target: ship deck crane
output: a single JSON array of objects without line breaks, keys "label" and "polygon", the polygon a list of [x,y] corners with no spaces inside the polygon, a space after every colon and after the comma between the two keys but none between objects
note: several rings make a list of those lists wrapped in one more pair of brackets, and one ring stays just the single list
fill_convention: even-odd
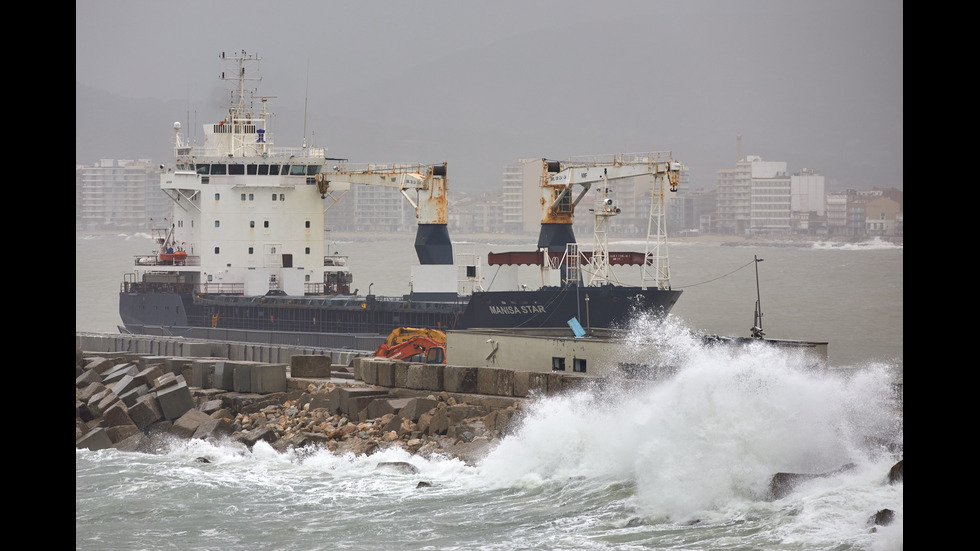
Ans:
[{"label": "ship deck crane", "polygon": [[452,246],[447,227],[447,194],[448,184],[446,163],[431,165],[407,163],[353,165],[344,163],[332,166],[329,170],[323,170],[316,175],[316,182],[322,198],[330,197],[333,201],[327,208],[335,204],[350,188],[351,184],[373,185],[398,189],[415,210],[418,227],[415,245],[420,265],[444,265],[453,263]]},{"label": "ship deck crane", "polygon": [[[610,275],[608,267],[612,264],[639,264],[644,266],[643,287],[652,280],[658,288],[669,288],[669,271],[666,254],[666,233],[663,213],[666,187],[673,192],[677,190],[682,163],[674,161],[670,152],[658,152],[589,157],[578,157],[563,161],[542,160],[542,175],[540,181],[542,216],[538,244],[538,263],[555,265],[556,257],[562,257],[561,266],[564,271],[563,282],[579,282],[579,260],[584,259],[591,267],[593,278],[588,284],[597,285],[608,283]],[[619,214],[620,210],[609,196],[609,181],[648,176],[653,178],[651,208],[646,251],[642,256],[638,253],[609,253],[606,231],[610,217]],[[575,209],[594,184],[600,184],[594,213],[596,218],[595,249],[592,254],[578,252],[572,225]],[[491,257],[491,264],[511,263],[519,257],[526,261],[525,253],[504,253]]]}]

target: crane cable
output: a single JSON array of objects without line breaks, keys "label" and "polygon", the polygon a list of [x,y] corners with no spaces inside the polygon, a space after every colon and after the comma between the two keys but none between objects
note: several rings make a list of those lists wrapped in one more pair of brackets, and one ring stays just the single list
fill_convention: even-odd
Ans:
[{"label": "crane cable", "polygon": [[684,289],[713,282],[729,276],[751,265],[755,264],[755,260],[754,260],[728,273],[715,278],[698,283],[681,287],[676,287],[679,289]]}]

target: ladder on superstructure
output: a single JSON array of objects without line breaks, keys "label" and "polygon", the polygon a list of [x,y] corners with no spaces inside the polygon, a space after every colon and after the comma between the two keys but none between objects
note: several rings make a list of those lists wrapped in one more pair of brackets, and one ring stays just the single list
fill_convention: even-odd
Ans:
[{"label": "ladder on superstructure", "polygon": [[660,289],[670,289],[669,262],[667,243],[665,212],[665,183],[669,178],[666,173],[657,172],[652,175],[653,179],[651,202],[646,243],[645,260],[642,270],[642,277],[641,285],[644,290],[652,285]]},{"label": "ladder on superstructure", "polygon": [[565,285],[574,284],[579,284],[581,280],[580,255],[578,243],[566,243],[565,266]]}]

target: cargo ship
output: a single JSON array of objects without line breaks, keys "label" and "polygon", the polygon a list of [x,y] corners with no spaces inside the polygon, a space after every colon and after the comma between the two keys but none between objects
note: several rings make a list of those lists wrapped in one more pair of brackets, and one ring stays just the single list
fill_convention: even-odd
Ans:
[{"label": "cargo ship", "polygon": [[[243,52],[219,57],[232,64],[232,73],[220,75],[232,88],[225,118],[203,126],[204,145],[193,145],[174,122],[174,161],[161,169],[161,189],[171,200],[172,213],[163,227],[153,229],[156,249],[134,259],[133,270],[125,274],[119,293],[120,332],[336,348],[372,350],[399,326],[457,330],[475,328],[565,328],[583,331],[624,326],[638,312],[668,313],[682,292],[670,288],[662,210],[664,190],[675,191],[680,166],[667,152],[541,162],[542,224],[537,246],[533,251],[489,254],[488,265],[531,265],[543,272],[541,289],[483,290],[480,275],[481,259],[454,256],[447,226],[447,164],[395,163],[352,164],[346,159],[328,157],[323,147],[282,148],[274,146],[267,98],[246,87],[257,78],[250,70],[259,57]],[[412,267],[410,294],[396,297],[357,295],[347,258],[328,251],[323,212],[355,185],[378,185],[396,189],[414,206],[418,225],[415,246],[420,265]],[[606,231],[609,219],[620,211],[607,194],[610,179],[650,177],[653,204],[646,251],[637,253],[609,252]],[[592,251],[582,251],[571,229],[574,210],[594,185],[595,244]],[[609,268],[616,265],[635,265],[643,271],[641,286],[619,285]]]}]

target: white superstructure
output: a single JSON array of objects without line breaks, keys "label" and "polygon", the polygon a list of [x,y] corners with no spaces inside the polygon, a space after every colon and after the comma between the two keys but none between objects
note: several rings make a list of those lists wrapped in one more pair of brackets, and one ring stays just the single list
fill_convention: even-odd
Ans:
[{"label": "white superstructure", "polygon": [[169,261],[163,258],[153,271],[181,272],[183,282],[198,286],[198,291],[263,295],[271,291],[292,295],[322,291],[325,267],[324,207],[315,178],[325,164],[325,148],[302,147],[289,150],[274,147],[269,125],[271,115],[267,109],[267,100],[246,89],[246,82],[255,79],[248,68],[260,58],[243,52],[233,57],[220,56],[235,64],[235,75],[221,77],[235,84],[227,116],[223,120],[204,125],[204,146],[191,145],[180,133],[180,123],[175,123],[175,163],[165,169],[161,177],[161,188],[173,202],[173,216],[168,221],[167,234],[161,248],[186,252],[186,258]]}]

